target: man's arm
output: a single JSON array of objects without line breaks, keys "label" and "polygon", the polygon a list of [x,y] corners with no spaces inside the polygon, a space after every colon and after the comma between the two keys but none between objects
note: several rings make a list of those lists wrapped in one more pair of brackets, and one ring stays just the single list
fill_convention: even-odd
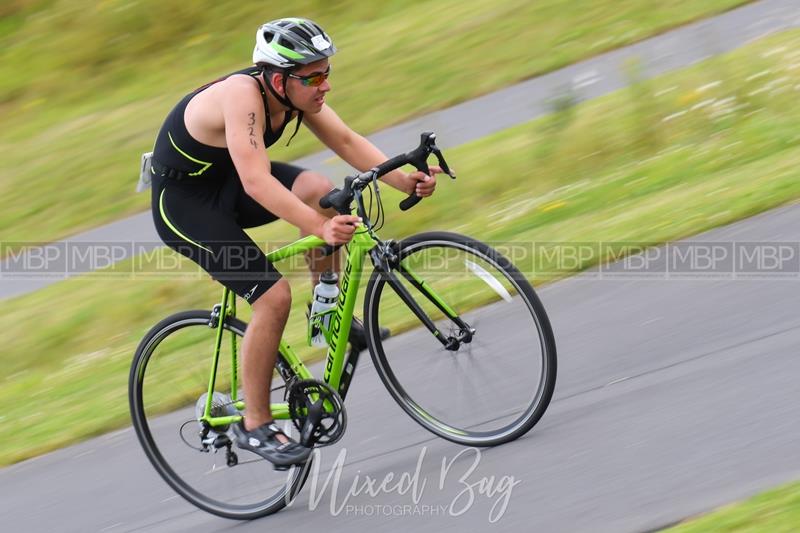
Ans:
[{"label": "man's arm", "polygon": [[[319,113],[312,115],[305,115],[303,121],[318,138],[345,161],[358,170],[362,172],[382,163],[388,159],[384,153],[365,138],[348,127],[330,107],[324,104],[322,109]],[[436,183],[435,174],[441,172],[440,167],[430,166],[429,176],[419,172],[407,173],[399,168],[385,175],[382,179],[391,186],[408,194],[415,192],[420,196],[429,196],[433,193]]]},{"label": "man's arm", "polygon": [[329,219],[308,206],[283,186],[270,172],[270,164],[263,142],[263,135],[266,119],[260,95],[249,79],[229,79],[223,97],[223,113],[225,124],[225,133],[227,146],[246,193],[272,213],[299,228],[305,233],[317,235],[331,244],[339,244],[349,241],[356,226],[349,224],[358,221],[357,217],[339,216]]}]

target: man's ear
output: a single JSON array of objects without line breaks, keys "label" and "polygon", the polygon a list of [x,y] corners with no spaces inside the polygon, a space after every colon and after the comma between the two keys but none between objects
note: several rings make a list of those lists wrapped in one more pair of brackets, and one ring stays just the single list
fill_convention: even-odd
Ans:
[{"label": "man's ear", "polygon": [[269,76],[269,80],[273,87],[280,96],[285,96],[283,88],[284,73],[280,72],[272,72]]}]

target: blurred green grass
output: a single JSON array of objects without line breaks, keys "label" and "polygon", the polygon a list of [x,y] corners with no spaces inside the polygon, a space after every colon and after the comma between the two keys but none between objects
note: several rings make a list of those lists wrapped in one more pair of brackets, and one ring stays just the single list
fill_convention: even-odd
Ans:
[{"label": "blurred green grass", "polygon": [[[336,58],[330,104],[356,129],[366,134],[402,120],[436,110],[685,23],[742,4],[747,0],[707,0],[702,2],[631,0],[507,0],[489,3],[478,0],[425,0],[370,2],[351,0],[302,0],[288,4],[274,1],[245,3],[169,0],[102,0],[98,2],[63,0],[14,0],[0,5],[0,151],[0,192],[5,202],[0,216],[0,233],[5,241],[49,242],[147,208],[147,197],[133,193],[140,152],[149,150],[164,116],[179,97],[208,80],[248,64],[255,27],[266,19],[299,14],[316,19],[332,34],[340,50]],[[308,132],[298,137],[290,148],[276,147],[269,152],[275,160],[289,160],[322,148]]]},{"label": "blurred green grass", "polygon": [[800,523],[800,483],[793,483],[762,493],[747,500],[729,505],[702,517],[694,518],[674,527],[664,530],[665,533],[795,533]]},{"label": "blurred green grass", "polygon": [[[659,243],[691,235],[795,200],[800,196],[800,109],[794,104],[800,91],[800,31],[774,36],[690,68],[578,105],[553,104],[554,114],[446,152],[459,177],[457,181],[441,178],[436,195],[404,214],[395,207],[403,195],[386,187],[382,189],[388,216],[382,238],[396,238],[431,229],[458,231],[507,248],[537,243],[552,250],[560,244],[612,241]],[[23,420],[15,426],[15,438],[0,441],[0,464],[7,464],[129,424],[127,405],[127,370],[136,345],[147,329],[168,314],[190,308],[210,308],[222,291],[195,266],[166,250],[120,263],[111,269],[55,284],[35,293],[9,300],[0,312],[0,320],[11,326],[0,359],[5,371],[0,381],[0,421]],[[286,338],[306,360],[320,353],[302,347],[305,334],[304,307],[311,287],[301,261],[278,267],[293,282],[294,302]],[[514,255],[516,265],[536,283],[550,282],[608,259],[600,247],[567,269],[552,256]],[[281,221],[251,232],[256,240],[271,249],[296,237],[296,230]],[[158,266],[158,261],[179,264],[180,268]],[[240,306],[242,318],[247,319],[248,306]]]}]

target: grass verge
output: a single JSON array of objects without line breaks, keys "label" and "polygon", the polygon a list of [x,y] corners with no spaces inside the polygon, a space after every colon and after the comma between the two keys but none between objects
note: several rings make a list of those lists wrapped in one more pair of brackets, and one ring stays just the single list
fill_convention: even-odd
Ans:
[{"label": "grass verge", "polygon": [[[144,209],[148,200],[133,193],[139,154],[150,149],[164,116],[181,95],[226,72],[245,66],[250,57],[254,28],[266,18],[303,14],[319,21],[333,35],[340,50],[335,59],[329,103],[358,131],[368,133],[415,115],[424,114],[685,23],[743,4],[746,0],[708,0],[701,2],[630,0],[507,0],[491,3],[475,0],[430,0],[363,2],[357,0],[240,3],[172,0],[106,0],[90,3],[67,0],[19,0],[0,6],[0,195],[4,200],[0,228],[5,241],[52,241]],[[269,153],[277,160],[288,160],[321,148],[312,135],[300,135],[290,148],[277,147]]]},{"label": "grass verge", "polygon": [[[513,256],[518,267],[537,283],[558,279],[607,259],[610,250],[598,245],[569,266],[555,253],[574,243],[626,242],[659,243],[697,233],[797,199],[800,194],[800,135],[797,131],[800,110],[794,105],[800,86],[800,32],[789,32],[757,42],[733,53],[580,105],[557,105],[553,114],[448,152],[448,158],[461,177],[455,183],[443,177],[436,195],[405,214],[394,208],[402,195],[384,189],[388,215],[383,238],[398,237],[429,229],[445,229],[467,233],[506,249],[517,246],[533,252]],[[169,251],[121,263],[112,269],[54,285],[8,302],[0,312],[0,320],[13,326],[0,357],[5,372],[0,383],[0,421],[18,420],[15,439],[0,441],[0,464],[7,464],[129,424],[127,409],[127,371],[135,346],[148,327],[167,314],[189,308],[207,308],[218,298],[219,288],[186,262],[177,261]],[[309,287],[299,264],[282,270],[298,280],[287,340],[298,348],[304,335],[303,310]],[[269,247],[292,238],[295,231],[280,221],[252,233]],[[179,273],[157,261],[175,260],[184,269]],[[303,357],[313,357],[311,350],[301,350]]]},{"label": "grass verge", "polygon": [[745,501],[732,504],[701,517],[691,519],[677,526],[664,530],[664,533],[759,533],[763,532],[778,533],[791,533],[797,530],[800,519],[800,483],[793,483],[757,495]]}]

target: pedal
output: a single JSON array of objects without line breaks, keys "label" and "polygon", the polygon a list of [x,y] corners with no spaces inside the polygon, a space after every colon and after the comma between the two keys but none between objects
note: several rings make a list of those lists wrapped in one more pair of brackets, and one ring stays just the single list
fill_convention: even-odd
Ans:
[{"label": "pedal", "polygon": [[227,434],[224,433],[217,435],[213,442],[213,448],[218,449],[226,447],[230,450],[231,445],[231,441]]},{"label": "pedal", "polygon": [[229,445],[226,455],[226,463],[228,467],[233,467],[238,465],[238,457],[236,453],[231,450]]}]

